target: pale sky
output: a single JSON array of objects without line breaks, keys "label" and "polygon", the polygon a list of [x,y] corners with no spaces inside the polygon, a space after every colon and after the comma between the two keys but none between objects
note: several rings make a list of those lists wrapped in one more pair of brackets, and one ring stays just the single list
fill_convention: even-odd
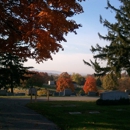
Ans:
[{"label": "pale sky", "polygon": [[[114,12],[110,10],[106,10],[105,8],[107,5],[107,0],[87,0],[84,2],[82,2],[83,10],[84,8],[84,13],[75,16],[70,19],[74,19],[76,22],[81,24],[83,26],[77,30],[77,35],[73,34],[74,33],[69,33],[66,37],[67,42],[63,42],[61,43],[64,49],[64,51],[60,50],[56,55],[52,54],[52,56],[53,60],[44,61],[44,63],[37,64],[35,61],[36,60],[28,60],[27,64],[26,62],[25,65],[26,66],[32,66],[35,68],[34,69],[45,72],[48,71],[50,72],[57,71],[60,73],[65,72],[71,73],[88,74],[93,74],[94,72],[94,70],[90,67],[86,65],[83,63],[83,59],[86,61],[92,60],[93,59],[93,55],[90,50],[92,45],[94,48],[97,43],[101,46],[104,46],[110,43],[106,43],[106,41],[99,39],[98,35],[98,31],[101,35],[106,35],[107,33],[107,29],[100,23],[99,18],[100,14],[103,18],[104,19],[106,19],[111,22],[114,22],[115,20],[114,18],[115,14]],[[115,6],[115,7],[119,7],[120,4],[118,0],[109,0],[111,4]]]}]

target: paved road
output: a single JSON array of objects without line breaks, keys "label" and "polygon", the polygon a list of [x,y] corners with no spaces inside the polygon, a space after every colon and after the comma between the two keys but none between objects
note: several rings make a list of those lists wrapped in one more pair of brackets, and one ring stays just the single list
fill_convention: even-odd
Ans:
[{"label": "paved road", "polygon": [[44,117],[42,115],[38,114],[32,110],[29,109],[25,107],[25,104],[29,102],[30,102],[30,100],[10,99],[0,99],[0,130],[58,130],[57,126],[53,123],[48,120]]},{"label": "paved road", "polygon": [[[49,100],[50,101],[97,101],[95,100],[99,99],[99,97],[95,97],[83,96],[75,96],[61,97],[51,97],[50,95]],[[38,100],[40,101],[44,100],[42,101],[45,101],[49,99],[46,97],[39,97]]]},{"label": "paved road", "polygon": [[[38,114],[32,110],[28,109],[30,108],[25,107],[26,104],[30,102],[30,99],[24,99],[16,98],[18,99],[10,98],[4,98],[6,99],[0,98],[0,130],[58,130],[58,128],[55,124],[44,117],[42,115]],[[98,99],[98,97],[49,97],[50,102],[51,101],[63,100],[82,101],[93,101]],[[47,101],[48,99],[47,97],[41,97],[36,100],[38,101]],[[34,102],[34,99],[33,100]]]}]

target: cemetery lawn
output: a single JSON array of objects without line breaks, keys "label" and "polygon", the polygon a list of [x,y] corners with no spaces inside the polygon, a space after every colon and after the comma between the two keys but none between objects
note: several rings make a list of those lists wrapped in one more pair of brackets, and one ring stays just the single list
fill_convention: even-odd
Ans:
[{"label": "cemetery lawn", "polygon": [[30,99],[30,96],[0,96],[0,98],[5,98],[9,99],[7,98],[12,99],[10,98],[15,99],[19,99],[17,98],[21,99],[25,99],[23,98],[27,99],[25,98]]},{"label": "cemetery lawn", "polygon": [[[62,130],[130,130],[130,105],[126,105],[110,106],[97,106],[95,102],[75,101],[49,101],[47,102],[40,102],[27,104],[27,108],[28,107],[32,109],[46,117],[48,119],[55,123]],[[72,112],[71,114],[69,113]]]}]

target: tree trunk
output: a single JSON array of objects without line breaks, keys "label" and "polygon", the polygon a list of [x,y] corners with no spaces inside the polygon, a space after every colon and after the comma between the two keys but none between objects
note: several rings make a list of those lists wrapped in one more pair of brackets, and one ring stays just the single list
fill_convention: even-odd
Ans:
[{"label": "tree trunk", "polygon": [[11,87],[11,93],[15,93],[13,91],[13,81],[11,77],[11,84],[10,89]]},{"label": "tree trunk", "polygon": [[15,93],[13,91],[13,86],[11,86],[11,93]]}]

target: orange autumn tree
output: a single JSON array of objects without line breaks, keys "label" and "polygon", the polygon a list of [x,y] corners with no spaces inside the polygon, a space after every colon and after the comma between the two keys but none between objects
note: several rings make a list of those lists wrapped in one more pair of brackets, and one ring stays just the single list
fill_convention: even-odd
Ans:
[{"label": "orange autumn tree", "polygon": [[64,89],[68,88],[66,89],[72,89],[70,90],[74,91],[74,86],[70,76],[67,72],[63,72],[59,77],[57,80],[56,84],[56,88],[57,92],[61,92],[65,90]]},{"label": "orange autumn tree", "polygon": [[62,41],[66,42],[66,40],[64,36],[68,34],[70,32],[72,32],[76,34],[76,29],[77,29],[82,26],[81,25],[76,23],[71,17],[78,14],[83,13],[83,9],[79,2],[86,1],[84,0],[0,0],[0,53],[5,53],[7,52],[13,54],[11,55],[16,55],[27,60],[27,58],[32,58],[36,60],[37,62],[41,62],[48,59],[52,59],[51,53],[56,53],[60,50],[58,49],[63,49],[62,45],[60,44]]},{"label": "orange autumn tree", "polygon": [[92,76],[88,76],[86,79],[86,81],[83,87],[84,92],[87,94],[89,92],[97,92],[96,81],[97,80],[93,77]]}]

